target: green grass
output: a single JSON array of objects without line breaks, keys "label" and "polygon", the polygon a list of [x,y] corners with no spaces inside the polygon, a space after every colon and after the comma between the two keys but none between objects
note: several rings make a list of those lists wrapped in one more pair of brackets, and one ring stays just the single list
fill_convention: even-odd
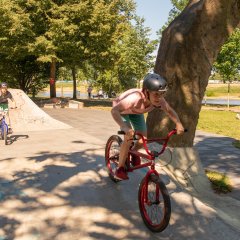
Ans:
[{"label": "green grass", "polygon": [[202,109],[200,113],[200,115],[197,127],[198,130],[202,130],[204,131],[218,134],[234,138],[235,139],[240,140],[240,121],[236,119],[236,112],[224,111],[206,110]]},{"label": "green grass", "polygon": [[232,191],[232,186],[229,178],[224,174],[215,171],[207,170],[206,168],[205,172],[208,178],[211,183],[212,187],[216,193],[227,193]]},{"label": "green grass", "polygon": [[[228,92],[228,84],[209,84],[207,87],[206,92],[207,93],[205,93],[207,97],[216,97],[227,96]],[[240,84],[231,84],[230,87],[230,96],[238,98],[240,98]]]}]

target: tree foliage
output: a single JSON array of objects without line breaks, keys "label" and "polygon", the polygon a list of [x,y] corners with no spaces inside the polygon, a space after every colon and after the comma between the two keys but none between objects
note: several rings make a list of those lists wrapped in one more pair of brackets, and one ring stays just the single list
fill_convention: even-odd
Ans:
[{"label": "tree foliage", "polygon": [[121,37],[113,46],[112,44],[111,52],[114,53],[115,58],[111,68],[105,71],[101,72],[98,78],[97,84],[102,85],[104,90],[109,93],[112,91],[118,92],[134,87],[139,86],[139,82],[143,77],[149,69],[153,68],[153,58],[152,53],[156,47],[157,41],[149,39],[149,28],[144,27],[144,20],[136,16],[135,17],[135,22],[134,26],[128,24],[125,28],[124,34]]},{"label": "tree foliage", "polygon": [[[133,0],[84,0],[80,1],[76,0],[46,0],[42,1],[34,0],[0,0],[0,67],[1,71],[0,78],[8,81],[16,87],[19,87],[28,92],[33,85],[47,83],[49,76],[45,73],[53,59],[73,72],[73,79],[76,79],[77,68],[86,71],[92,68],[96,84],[101,84],[109,89],[109,82],[105,83],[106,78],[100,76],[109,75],[108,70],[116,79],[117,86],[123,85],[123,88],[130,86],[135,85],[134,79],[141,77],[144,71],[147,71],[151,61],[150,52],[153,51],[153,43],[148,39],[147,34],[148,30],[144,29],[142,20],[136,20],[135,8],[135,4]],[[91,74],[85,72],[86,76]],[[136,22],[135,26],[132,21]]]},{"label": "tree foliage", "polygon": [[240,30],[238,27],[233,33],[222,47],[220,52],[218,55],[217,60],[214,64],[214,67],[218,73],[222,76],[223,80],[223,81],[227,81],[230,82],[234,80],[238,74],[240,70]]}]

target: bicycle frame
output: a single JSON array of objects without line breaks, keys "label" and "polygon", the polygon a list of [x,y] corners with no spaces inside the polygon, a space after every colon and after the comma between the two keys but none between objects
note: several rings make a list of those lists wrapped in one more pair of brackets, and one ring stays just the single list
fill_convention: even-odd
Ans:
[{"label": "bicycle frame", "polygon": [[6,112],[0,112],[0,118],[1,116],[0,123],[0,129],[2,133],[4,130],[4,126],[6,126],[7,130],[7,134],[8,132],[8,125],[5,120],[5,118]]},{"label": "bicycle frame", "polygon": [[[146,182],[147,186],[150,178],[150,175],[154,174],[155,176],[159,177],[159,173],[155,170],[155,158],[162,154],[165,150],[167,146],[169,140],[172,135],[176,134],[176,129],[172,130],[172,132],[171,130],[165,138],[158,138],[146,139],[141,133],[137,132],[134,133],[134,139],[130,140],[135,140],[137,136],[142,140],[143,144],[143,148],[144,148],[146,153],[142,153],[137,150],[135,150],[129,149],[128,153],[127,166],[127,171],[130,172],[134,171],[134,170],[150,166],[150,168],[146,174],[145,178]],[[130,163],[130,156],[131,154],[136,155],[142,158],[144,158],[149,160],[149,162],[141,164],[137,166],[131,166]],[[147,143],[151,143],[152,142],[159,142],[163,143],[161,150],[159,152],[155,151],[150,151],[147,145]],[[144,192],[144,200],[148,205],[153,204],[149,201],[147,191],[148,193],[148,191],[147,187]],[[159,201],[158,189],[157,188],[156,195],[156,202]]]},{"label": "bicycle frame", "polygon": [[[156,232],[160,232],[164,230],[168,225],[170,220],[171,212],[171,202],[169,194],[164,182],[161,178],[159,173],[155,169],[155,159],[164,152],[172,135],[176,134],[176,128],[168,133],[166,137],[162,138],[156,138],[148,139],[143,136],[140,132],[135,132],[133,139],[129,139],[132,143],[129,150],[128,149],[127,159],[125,163],[125,171],[130,172],[145,167],[149,167],[149,169],[143,178],[139,186],[138,195],[138,202],[141,215],[143,220],[145,224],[151,231]],[[121,150],[122,138],[117,135],[111,135],[106,144],[105,151],[105,162],[110,179],[116,183],[122,181],[116,177],[116,172],[119,162],[119,154]],[[159,144],[159,150],[150,151],[147,144],[152,142],[156,142],[161,143],[161,147]],[[134,140],[142,141],[142,146],[145,152],[140,151],[134,149]],[[137,156],[141,159],[142,158],[146,159],[146,162],[139,162],[137,158],[132,158],[132,156]],[[125,132],[119,130],[118,134],[125,134]]]},{"label": "bicycle frame", "polygon": [[[156,175],[158,175],[157,171],[155,169],[155,161],[154,163],[155,158],[162,154],[165,150],[167,146],[169,140],[172,135],[176,134],[176,129],[175,129],[171,131],[170,131],[166,137],[162,138],[156,138],[148,139],[144,137],[141,133],[137,132],[134,133],[134,139],[130,139],[133,140],[135,140],[137,136],[141,138],[138,139],[141,139],[143,143],[143,149],[144,147],[146,153],[139,152],[138,150],[134,150],[130,148],[128,152],[128,158],[127,163],[128,169],[126,170],[130,172],[137,169],[151,166],[151,168],[147,174],[148,175],[152,174],[153,173]],[[141,164],[137,166],[130,166],[130,162],[129,161],[131,153],[132,155],[136,155],[142,158],[148,159],[150,161],[149,162]],[[158,152],[154,151],[150,151],[147,145],[147,143],[153,143],[151,142],[163,143],[161,150]]]}]

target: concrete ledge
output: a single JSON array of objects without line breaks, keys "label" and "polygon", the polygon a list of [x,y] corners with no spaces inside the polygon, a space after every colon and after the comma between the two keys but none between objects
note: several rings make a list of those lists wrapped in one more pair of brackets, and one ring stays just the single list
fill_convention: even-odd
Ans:
[{"label": "concrete ledge", "polygon": [[46,108],[55,108],[55,103],[47,103],[46,105],[45,103],[43,107]]},{"label": "concrete ledge", "polygon": [[84,107],[84,103],[83,102],[73,101],[75,100],[70,100],[69,103],[68,107],[74,109],[82,109]]}]

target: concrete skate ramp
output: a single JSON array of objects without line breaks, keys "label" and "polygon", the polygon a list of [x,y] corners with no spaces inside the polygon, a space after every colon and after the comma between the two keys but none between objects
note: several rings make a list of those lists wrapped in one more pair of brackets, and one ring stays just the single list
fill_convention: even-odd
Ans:
[{"label": "concrete skate ramp", "polygon": [[[16,89],[9,89],[14,98],[16,103],[17,109],[10,109],[9,112],[11,124],[12,127],[14,132],[23,132],[36,131],[56,129],[67,129],[72,127],[55,119],[54,119],[47,114],[34,103],[22,90]],[[9,101],[9,106],[12,106],[11,101]]]}]

